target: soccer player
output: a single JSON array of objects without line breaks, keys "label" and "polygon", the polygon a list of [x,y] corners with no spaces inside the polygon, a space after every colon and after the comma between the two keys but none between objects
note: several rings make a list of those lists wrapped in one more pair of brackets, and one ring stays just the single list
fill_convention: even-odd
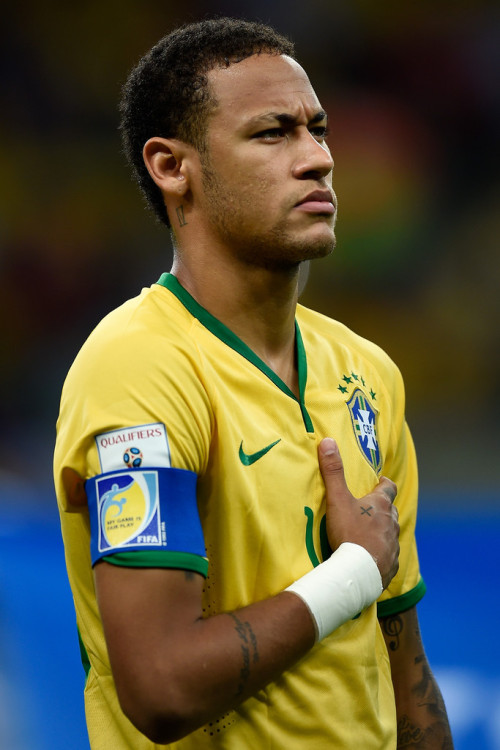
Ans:
[{"label": "soccer player", "polygon": [[125,86],[121,110],[125,148],[141,188],[160,220],[171,228],[175,257],[171,272],[105,318],[84,345],[68,375],[62,395],[55,459],[55,473],[67,562],[87,676],[84,701],[92,750],[149,750],[163,744],[181,750],[209,748],[378,750],[453,747],[444,706],[423,650],[415,606],[424,593],[414,538],[418,478],[412,441],[405,422],[403,385],[398,369],[380,349],[334,321],[297,304],[299,265],[332,252],[337,205],[332,186],[332,157],[326,142],[327,118],[290,42],[266,26],[221,18],[182,27],[161,40],[138,64]]}]

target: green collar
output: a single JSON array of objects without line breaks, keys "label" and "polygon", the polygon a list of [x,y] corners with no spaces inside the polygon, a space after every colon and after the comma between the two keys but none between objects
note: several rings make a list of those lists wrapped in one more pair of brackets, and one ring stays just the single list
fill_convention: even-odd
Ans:
[{"label": "green collar", "polygon": [[[157,283],[163,286],[173,293],[190,313],[206,328],[214,335],[250,362],[264,374],[279,388],[287,395],[297,401],[296,397],[290,389],[263,360],[259,357],[233,332],[204,308],[184,289],[175,276],[169,273],[163,273]],[[305,406],[304,400],[307,378],[307,359],[301,333],[297,321],[295,321],[299,388],[299,403],[307,432],[314,432],[314,428]]]}]

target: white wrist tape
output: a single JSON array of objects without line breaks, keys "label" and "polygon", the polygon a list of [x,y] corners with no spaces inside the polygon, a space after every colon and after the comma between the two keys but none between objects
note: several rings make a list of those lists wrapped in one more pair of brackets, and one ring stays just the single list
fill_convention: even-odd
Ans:
[{"label": "white wrist tape", "polygon": [[305,602],[311,613],[316,624],[318,641],[328,635],[341,625],[356,616],[379,597],[383,589],[381,576],[373,557],[364,547],[346,541],[328,559],[289,586],[286,590],[295,593]]}]

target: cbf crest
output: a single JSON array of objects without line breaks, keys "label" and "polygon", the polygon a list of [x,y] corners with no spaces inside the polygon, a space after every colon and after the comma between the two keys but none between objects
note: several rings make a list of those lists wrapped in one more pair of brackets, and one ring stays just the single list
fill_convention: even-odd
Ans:
[{"label": "cbf crest", "polygon": [[365,394],[360,388],[356,388],[350,398],[346,403],[350,414],[355,437],[362,454],[378,475],[382,466],[382,462],[377,433],[377,422],[378,412]]}]

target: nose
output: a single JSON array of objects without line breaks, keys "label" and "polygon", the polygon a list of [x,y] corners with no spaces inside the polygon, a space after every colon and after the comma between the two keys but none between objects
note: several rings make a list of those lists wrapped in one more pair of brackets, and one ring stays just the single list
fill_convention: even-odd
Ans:
[{"label": "nose", "polygon": [[310,131],[306,129],[299,140],[298,156],[293,166],[293,176],[299,179],[313,179],[324,178],[333,170],[334,162],[329,149],[325,141],[318,141]]}]

